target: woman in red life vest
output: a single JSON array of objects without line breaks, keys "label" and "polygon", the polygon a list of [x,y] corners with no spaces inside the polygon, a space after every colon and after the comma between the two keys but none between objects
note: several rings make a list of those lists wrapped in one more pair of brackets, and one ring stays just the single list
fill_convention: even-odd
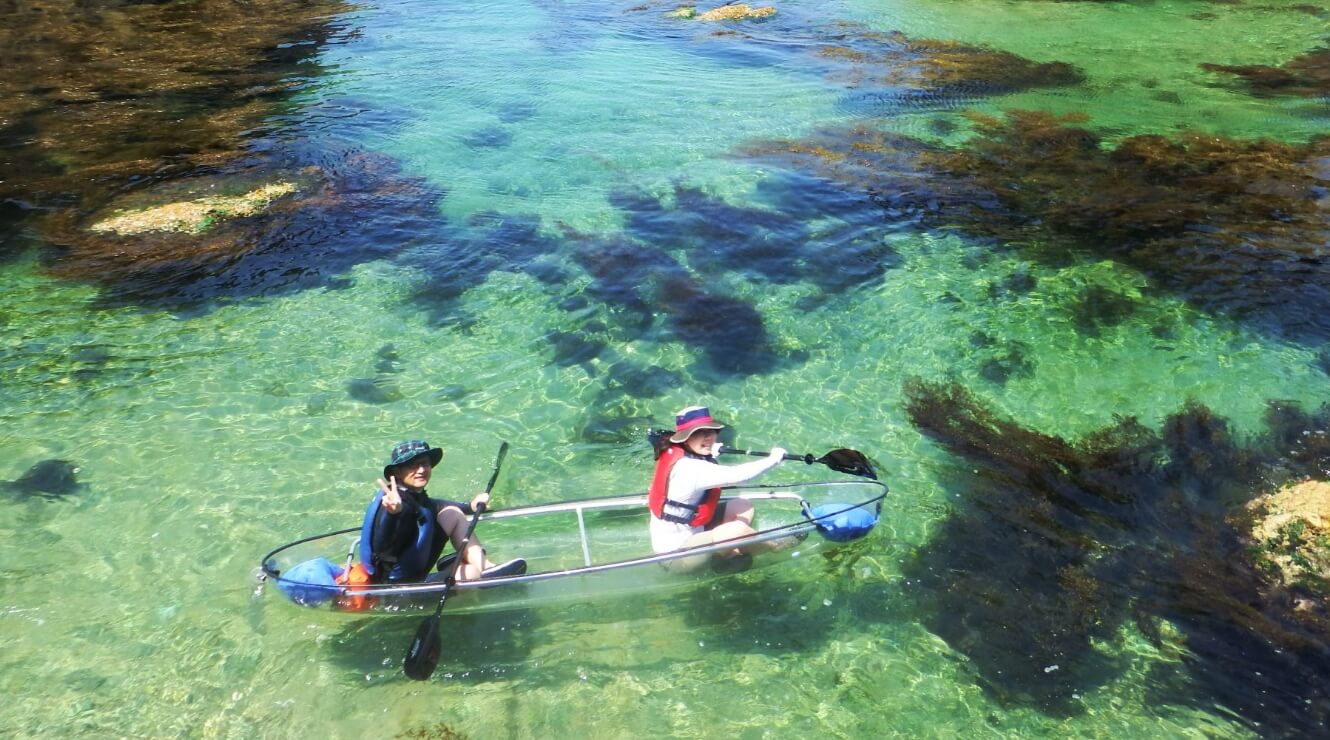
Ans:
[{"label": "woman in red life vest", "polygon": [[[676,416],[676,431],[657,455],[657,463],[648,498],[648,505],[652,515],[649,528],[653,550],[659,553],[735,539],[754,534],[752,504],[739,498],[720,504],[720,487],[748,481],[775,467],[784,459],[785,450],[776,446],[766,458],[738,465],[722,466],[714,458],[720,447],[716,431],[725,427],[714,420],[706,407],[694,406],[680,410]],[[741,547],[726,554],[736,556],[744,552]]]}]

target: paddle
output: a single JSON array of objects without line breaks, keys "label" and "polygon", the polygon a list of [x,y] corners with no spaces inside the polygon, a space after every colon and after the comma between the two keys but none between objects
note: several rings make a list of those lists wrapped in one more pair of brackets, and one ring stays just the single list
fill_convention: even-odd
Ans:
[{"label": "paddle", "polygon": [[[877,476],[872,464],[864,454],[856,450],[845,448],[837,448],[816,459],[812,454],[799,455],[786,453],[783,459],[801,461],[808,464],[820,463],[834,470],[856,476],[877,480]],[[648,438],[653,447],[657,448],[666,443],[671,432],[664,430],[655,430],[648,433]],[[722,446],[720,450],[721,454],[739,454],[760,457],[766,457],[770,452],[743,450]]]},{"label": "paddle", "polygon": [[[439,661],[441,650],[440,617],[447,598],[455,583],[457,572],[464,562],[464,558],[459,556],[445,582],[439,602],[433,614],[421,623],[406,654],[402,668],[409,679],[424,680],[431,676]],[[493,472],[484,490],[487,494],[492,490],[509,446],[506,441],[501,444],[495,462]],[[471,519],[467,530],[458,549],[459,553],[464,553],[481,514],[486,508],[482,502],[476,509]]]}]

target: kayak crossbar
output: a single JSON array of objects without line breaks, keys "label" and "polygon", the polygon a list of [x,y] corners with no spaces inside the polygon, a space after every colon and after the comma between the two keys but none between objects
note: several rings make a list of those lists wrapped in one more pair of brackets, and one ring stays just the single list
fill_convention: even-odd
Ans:
[{"label": "kayak crossbar", "polygon": [[592,565],[592,561],[589,549],[589,545],[584,517],[583,512],[583,508],[579,506],[576,510],[576,512],[585,564],[588,567]]}]

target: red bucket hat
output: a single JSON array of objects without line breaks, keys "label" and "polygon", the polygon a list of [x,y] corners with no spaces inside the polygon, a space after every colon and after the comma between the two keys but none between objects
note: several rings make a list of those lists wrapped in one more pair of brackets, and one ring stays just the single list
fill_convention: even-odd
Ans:
[{"label": "red bucket hat", "polygon": [[701,429],[722,429],[726,426],[714,420],[706,406],[692,406],[680,410],[676,415],[676,431],[670,438],[671,443],[683,444],[694,431]]}]

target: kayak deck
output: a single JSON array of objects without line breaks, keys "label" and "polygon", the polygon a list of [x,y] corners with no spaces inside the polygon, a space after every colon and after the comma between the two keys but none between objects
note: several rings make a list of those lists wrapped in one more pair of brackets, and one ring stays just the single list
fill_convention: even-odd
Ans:
[{"label": "kayak deck", "polygon": [[[754,541],[777,541],[781,549],[755,555],[752,568],[766,568],[838,544],[816,533],[824,520],[812,521],[808,512],[822,505],[834,512],[864,508],[875,516],[888,489],[877,481],[831,481],[783,485],[741,486],[724,488],[722,500],[742,498],[754,504],[757,533],[750,538],[658,555],[651,552],[645,494],[582,500],[521,507],[482,513],[476,531],[492,560],[501,561],[519,557],[527,560],[527,572],[522,575],[456,582],[447,599],[449,612],[500,610],[684,586],[726,575],[710,567],[711,556]],[[337,586],[337,596],[357,595],[358,612],[391,613],[435,607],[444,588],[443,574],[435,574],[423,582],[369,585],[351,590]],[[360,532],[357,527],[308,538],[272,551],[263,561],[264,576],[290,586],[281,573],[306,560],[321,557],[347,568]],[[331,598],[334,608],[347,609],[347,599]]]}]

